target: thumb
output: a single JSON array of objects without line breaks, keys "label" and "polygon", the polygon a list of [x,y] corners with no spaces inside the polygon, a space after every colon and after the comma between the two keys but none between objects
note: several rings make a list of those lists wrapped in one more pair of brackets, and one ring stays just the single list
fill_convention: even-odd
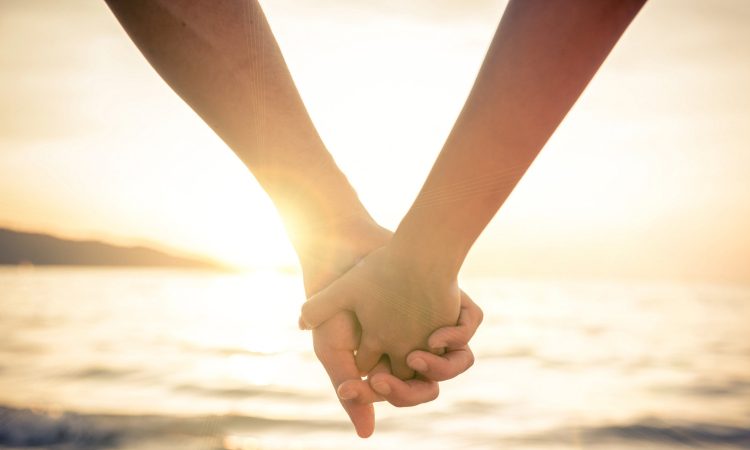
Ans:
[{"label": "thumb", "polygon": [[335,281],[322,290],[312,296],[303,304],[299,320],[299,329],[308,330],[316,328],[340,311],[350,309],[350,302],[349,304],[350,293],[349,284],[346,279],[340,279]]}]

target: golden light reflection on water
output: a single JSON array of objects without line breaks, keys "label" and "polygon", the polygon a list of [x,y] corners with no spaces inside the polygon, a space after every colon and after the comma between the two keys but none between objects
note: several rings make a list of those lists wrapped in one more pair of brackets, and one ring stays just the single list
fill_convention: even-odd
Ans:
[{"label": "golden light reflection on water", "polygon": [[223,448],[227,450],[252,450],[261,448],[261,442],[257,438],[229,435],[231,436],[226,436],[223,440]]},{"label": "golden light reflection on water", "polygon": [[[262,448],[293,448],[300,440],[305,448],[347,448],[355,439],[326,376],[312,352],[309,334],[296,329],[297,311],[304,297],[300,278],[271,272],[238,275],[188,271],[56,269],[38,268],[32,271],[0,270],[0,309],[0,405],[96,413],[161,414],[170,417],[210,415],[223,424],[220,444],[227,449]],[[537,448],[570,448],[574,430],[580,430],[582,442],[593,439],[591,428],[604,434],[613,423],[638,430],[647,419],[673,423],[743,426],[750,378],[749,290],[743,287],[589,282],[534,282],[469,278],[463,283],[485,310],[485,321],[471,344],[478,361],[465,375],[441,384],[441,396],[434,402],[409,410],[377,406],[378,428],[375,439],[360,448],[391,448],[407,442],[417,448],[459,448],[468,446],[476,435],[508,440],[538,434],[556,436],[558,447],[541,445]]]},{"label": "golden light reflection on water", "polygon": [[228,349],[235,348],[249,354],[268,355],[299,348],[300,339],[298,335],[290,333],[290,329],[296,329],[296,318],[305,295],[297,278],[271,270],[225,278],[219,278],[210,281],[206,288],[211,290],[210,306],[211,314],[206,311],[206,299],[191,292],[173,292],[173,297],[187,320],[183,321],[180,327],[172,330],[173,337],[195,347],[218,347]]},{"label": "golden light reflection on water", "polygon": [[312,448],[325,448],[316,446],[312,447],[310,441],[298,442],[293,442],[289,437],[283,438],[259,438],[250,436],[230,435],[224,438],[222,443],[225,450],[274,450],[291,449],[308,450]]}]

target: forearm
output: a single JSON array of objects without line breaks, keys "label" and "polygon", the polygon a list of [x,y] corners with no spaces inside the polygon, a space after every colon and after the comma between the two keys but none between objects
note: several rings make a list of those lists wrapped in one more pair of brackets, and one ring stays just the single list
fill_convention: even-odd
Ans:
[{"label": "forearm", "polygon": [[643,4],[646,0],[510,0],[471,93],[445,145],[415,202],[397,229],[392,244],[399,257],[417,259],[416,264],[431,272],[447,278],[455,277],[473,243],[506,199],[551,135],[570,109]]},{"label": "forearm", "polygon": [[348,181],[335,164],[316,131],[299,95],[261,8],[255,0],[241,0],[204,3],[185,0],[106,0],[110,7],[143,54],[162,77],[217,133],[249,168],[277,206],[296,246],[304,246],[313,229],[325,229],[345,218],[356,216],[369,218]]}]

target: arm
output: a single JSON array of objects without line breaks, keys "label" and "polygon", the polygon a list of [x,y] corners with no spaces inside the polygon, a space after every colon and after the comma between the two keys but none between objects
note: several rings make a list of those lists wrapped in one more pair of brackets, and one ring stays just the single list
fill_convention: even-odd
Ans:
[{"label": "arm", "polygon": [[413,259],[413,265],[445,280],[454,280],[471,246],[506,199],[551,135],[571,108],[646,0],[511,0],[506,10],[466,104],[418,197],[398,228],[392,246],[399,259]]},{"label": "arm", "polygon": [[319,231],[333,229],[355,217],[369,225],[372,221],[345,176],[338,168],[322,142],[304,106],[268,24],[257,1],[219,1],[208,4],[186,0],[108,0],[108,4],[132,39],[150,63],[175,92],[226,142],[251,171],[277,207],[295,248],[303,259],[319,241]]},{"label": "arm", "polygon": [[418,369],[405,355],[414,348],[430,348],[429,333],[436,328],[456,323],[460,298],[456,278],[468,251],[572,106],[646,0],[510,0],[470,95],[423,188],[388,245],[368,255],[363,262],[304,305],[301,319],[309,327],[314,327],[341,308],[356,312],[362,326],[362,338],[357,355],[359,368],[367,370],[377,364],[381,354],[387,354],[394,374],[407,379]]}]

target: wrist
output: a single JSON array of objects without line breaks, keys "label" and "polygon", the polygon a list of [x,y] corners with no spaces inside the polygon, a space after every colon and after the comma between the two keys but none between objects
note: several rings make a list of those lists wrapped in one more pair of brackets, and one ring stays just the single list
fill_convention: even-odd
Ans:
[{"label": "wrist", "polygon": [[338,252],[341,247],[355,247],[360,243],[368,243],[372,241],[378,241],[378,246],[384,245],[391,238],[391,232],[379,226],[364,208],[353,208],[347,211],[340,211],[336,214],[330,214],[315,217],[314,220],[306,220],[302,218],[295,218],[291,220],[285,218],[284,222],[293,245],[300,257],[314,248],[317,252],[324,252],[329,253]]},{"label": "wrist", "polygon": [[330,157],[326,156],[315,162],[302,166],[290,164],[284,167],[275,169],[267,167],[255,175],[272,200],[281,218],[289,238],[293,245],[298,251],[315,244],[323,238],[336,238],[355,226],[363,229],[375,225],[374,221],[363,206],[352,186]]},{"label": "wrist", "polygon": [[365,212],[352,214],[330,223],[328,227],[321,227],[306,234],[304,239],[297,240],[294,245],[302,268],[306,291],[310,294],[317,291],[347,271],[363,258],[374,250],[385,246],[391,240],[392,232],[380,226]]},{"label": "wrist", "polygon": [[407,214],[396,231],[389,245],[394,258],[409,266],[411,270],[426,278],[430,278],[440,283],[450,283],[455,282],[466,253],[455,241],[447,238],[446,234],[442,232],[440,224],[431,224],[427,227],[417,224],[429,222],[427,221],[416,219]]},{"label": "wrist", "polygon": [[432,245],[421,239],[408,239],[397,231],[388,245],[388,252],[392,267],[407,277],[417,281],[421,285],[434,287],[436,291],[442,292],[457,285],[457,277],[460,264],[455,264],[442,253],[440,246]]}]

